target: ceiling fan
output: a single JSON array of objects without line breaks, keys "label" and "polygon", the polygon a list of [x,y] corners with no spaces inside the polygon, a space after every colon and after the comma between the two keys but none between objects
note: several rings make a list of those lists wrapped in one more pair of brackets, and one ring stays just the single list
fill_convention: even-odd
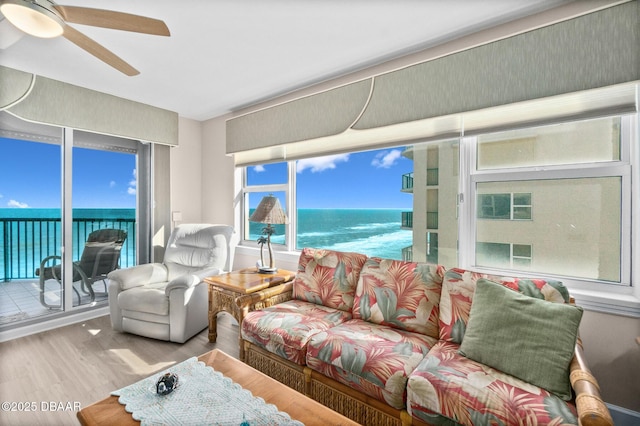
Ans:
[{"label": "ceiling fan", "polygon": [[163,21],[142,16],[107,10],[82,7],[59,5],[49,0],[0,0],[0,10],[7,20],[19,29],[26,33],[37,37],[48,38],[62,36],[109,65],[129,76],[136,76],[140,72],[112,52],[68,24],[73,23],[155,35],[170,36],[169,30]]}]

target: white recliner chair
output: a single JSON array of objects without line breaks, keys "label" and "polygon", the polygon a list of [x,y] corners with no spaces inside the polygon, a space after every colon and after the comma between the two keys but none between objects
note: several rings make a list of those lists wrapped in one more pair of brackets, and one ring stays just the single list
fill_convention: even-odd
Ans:
[{"label": "white recliner chair", "polygon": [[207,284],[202,281],[205,277],[219,274],[230,269],[230,239],[234,229],[227,225],[195,224],[183,224],[176,227],[169,238],[165,252],[163,263],[144,264],[111,272],[108,276],[109,280],[108,294],[111,322],[114,330],[131,333],[156,339],[182,343],[201,331],[208,326],[208,293]]}]

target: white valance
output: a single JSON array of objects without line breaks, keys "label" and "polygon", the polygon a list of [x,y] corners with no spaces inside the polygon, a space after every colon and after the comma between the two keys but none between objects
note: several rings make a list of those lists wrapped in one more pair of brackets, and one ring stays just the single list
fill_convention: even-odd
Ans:
[{"label": "white valance", "polygon": [[20,71],[0,65],[0,109],[25,120],[45,124],[82,130],[102,134],[169,145],[178,145],[178,117],[177,113],[62,82]]},{"label": "white valance", "polygon": [[360,149],[377,148],[405,141],[437,139],[514,126],[529,125],[635,111],[637,83],[640,79],[640,7],[638,2],[629,2],[525,32],[506,38],[379,75],[326,91],[232,118],[227,121],[227,153],[233,153],[236,166],[286,160]]}]

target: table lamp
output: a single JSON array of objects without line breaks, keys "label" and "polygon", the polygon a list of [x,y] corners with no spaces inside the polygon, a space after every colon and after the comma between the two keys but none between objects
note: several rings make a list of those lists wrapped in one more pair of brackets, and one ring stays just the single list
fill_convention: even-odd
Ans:
[{"label": "table lamp", "polygon": [[261,273],[275,273],[277,270],[275,263],[271,245],[271,235],[275,233],[275,228],[272,227],[273,224],[285,224],[289,222],[286,215],[280,204],[279,199],[271,194],[263,198],[249,219],[251,222],[262,223],[266,224],[262,231],[262,234],[267,236],[267,244],[269,255],[269,266],[262,265],[258,268]]}]

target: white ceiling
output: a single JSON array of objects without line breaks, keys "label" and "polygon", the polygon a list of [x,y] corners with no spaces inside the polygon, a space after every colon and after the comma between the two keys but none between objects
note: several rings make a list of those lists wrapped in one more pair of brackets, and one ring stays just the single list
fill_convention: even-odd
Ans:
[{"label": "white ceiling", "polygon": [[152,17],[165,21],[171,32],[170,38],[77,25],[72,25],[128,62],[140,71],[140,75],[128,77],[105,64],[63,38],[41,39],[26,35],[11,39],[18,32],[5,19],[0,24],[0,64],[177,112],[181,116],[197,120],[206,120],[297,89],[420,50],[486,28],[563,4],[569,0],[234,0],[68,0],[58,4],[108,9]]}]

